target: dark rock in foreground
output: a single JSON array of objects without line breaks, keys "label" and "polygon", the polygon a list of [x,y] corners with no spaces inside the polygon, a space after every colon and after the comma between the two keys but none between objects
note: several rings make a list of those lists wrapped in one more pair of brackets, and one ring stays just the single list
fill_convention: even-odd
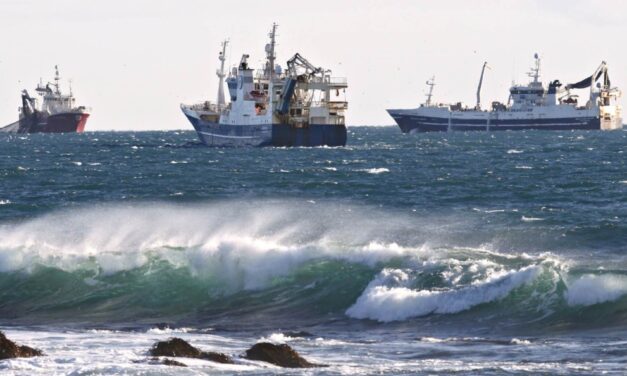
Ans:
[{"label": "dark rock in foreground", "polygon": [[40,356],[44,353],[40,350],[36,349],[26,346],[20,346],[16,344],[7,338],[4,333],[0,332],[0,360],[5,359],[21,357],[27,357]]},{"label": "dark rock in foreground", "polygon": [[167,359],[167,358],[163,360],[163,363],[164,365],[173,366],[187,367],[187,365],[183,363],[171,359]]},{"label": "dark rock in foreground", "polygon": [[271,343],[264,342],[256,344],[246,351],[246,358],[250,360],[256,360],[271,363],[282,367],[291,368],[306,368],[323,366],[310,363],[299,355],[296,351],[286,344],[275,345]]},{"label": "dark rock in foreground", "polygon": [[220,353],[202,351],[179,338],[171,338],[166,341],[159,341],[151,348],[150,353],[153,356],[165,356],[182,357],[195,358],[213,361],[214,362],[229,364],[233,363],[232,359],[227,355]]}]

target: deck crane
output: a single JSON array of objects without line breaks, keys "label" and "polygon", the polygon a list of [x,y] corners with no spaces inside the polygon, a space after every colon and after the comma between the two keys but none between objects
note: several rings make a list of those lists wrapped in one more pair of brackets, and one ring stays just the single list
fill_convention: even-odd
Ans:
[{"label": "deck crane", "polygon": [[[323,72],[323,68],[319,67],[316,67],[312,64],[305,58],[298,53],[296,53],[292,58],[287,61],[288,71],[289,75],[293,77],[302,77],[306,76],[308,78]],[[299,67],[304,69],[304,73],[299,75],[298,70]]]}]

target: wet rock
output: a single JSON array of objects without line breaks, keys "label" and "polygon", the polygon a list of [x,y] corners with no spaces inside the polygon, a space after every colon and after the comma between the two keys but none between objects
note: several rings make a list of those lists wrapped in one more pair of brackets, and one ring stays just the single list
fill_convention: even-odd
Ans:
[{"label": "wet rock", "polygon": [[37,349],[32,348],[27,346],[20,346],[16,344],[7,338],[4,333],[0,332],[0,360],[5,359],[21,357],[28,357],[39,356],[43,355],[42,351]]},{"label": "wet rock", "polygon": [[170,338],[169,340],[156,342],[150,350],[150,354],[153,356],[163,356],[184,357],[208,360],[215,362],[228,364],[233,363],[232,359],[227,355],[220,353],[202,351],[180,338]]},{"label": "wet rock", "polygon": [[246,358],[250,360],[256,360],[271,363],[282,367],[291,368],[306,368],[324,366],[310,363],[299,355],[296,351],[286,344],[274,344],[266,342],[262,342],[256,344],[246,351]]},{"label": "wet rock", "polygon": [[162,363],[165,365],[172,366],[187,367],[187,365],[178,361],[166,358],[167,359],[164,359]]}]

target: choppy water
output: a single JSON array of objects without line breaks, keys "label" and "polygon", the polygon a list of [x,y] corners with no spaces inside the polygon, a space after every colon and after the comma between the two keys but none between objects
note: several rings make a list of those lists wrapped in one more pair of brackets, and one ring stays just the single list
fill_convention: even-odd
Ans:
[{"label": "choppy water", "polygon": [[243,360],[234,366],[221,366],[205,361],[185,361],[192,366],[184,371],[145,363],[146,351],[153,342],[176,334],[205,349],[237,355],[261,338],[289,343],[306,357],[331,366],[317,371],[328,374],[415,373],[623,373],[627,359],[627,132],[522,132],[403,135],[395,128],[350,128],[347,148],[211,149],[197,145],[194,132],[91,133],[68,135],[2,136],[0,149],[0,324],[9,337],[45,350],[47,357],[0,362],[0,369],[18,374],[65,373],[281,373],[285,370]]}]

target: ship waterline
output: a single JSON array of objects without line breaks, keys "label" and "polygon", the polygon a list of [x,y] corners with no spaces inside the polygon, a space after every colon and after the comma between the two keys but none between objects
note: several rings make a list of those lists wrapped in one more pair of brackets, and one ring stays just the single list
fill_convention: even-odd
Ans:
[{"label": "ship waterline", "polygon": [[587,116],[583,114],[571,117],[537,117],[517,118],[509,114],[502,114],[484,111],[483,116],[466,117],[451,112],[449,116],[435,116],[416,115],[413,110],[389,109],[388,112],[398,125],[402,132],[406,133],[423,132],[470,131],[493,131],[516,130],[605,130],[620,129],[622,125],[622,118],[615,118],[610,121],[604,121],[598,116],[591,114]]},{"label": "ship waterline", "polygon": [[346,128],[327,124],[309,124],[305,127],[296,127],[286,124],[275,123],[271,124],[253,124],[249,125],[233,124],[224,124],[206,121],[196,116],[196,112],[181,108],[196,131],[200,140],[206,145],[219,147],[248,146],[258,147],[263,146],[290,147],[298,147],[318,145],[341,146],[346,145],[347,135]]}]

